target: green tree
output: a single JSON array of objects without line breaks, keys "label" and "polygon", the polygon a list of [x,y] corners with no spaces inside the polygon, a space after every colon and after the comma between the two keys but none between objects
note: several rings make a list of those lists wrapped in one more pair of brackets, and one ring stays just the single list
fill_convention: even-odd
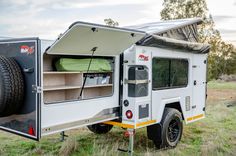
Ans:
[{"label": "green tree", "polygon": [[218,30],[214,28],[215,25],[212,17],[209,13],[205,0],[164,0],[163,5],[163,9],[160,14],[162,19],[165,20],[199,17],[203,19],[203,23],[198,27],[199,37],[199,42],[211,44],[211,50],[209,54],[208,61],[208,79],[217,79],[220,75],[225,74],[231,74],[236,72],[235,69],[236,63],[234,46],[223,41]]},{"label": "green tree", "polygon": [[120,25],[119,24],[118,22],[113,20],[114,19],[109,18],[108,19],[104,19],[105,24],[112,27],[116,27]]},{"label": "green tree", "polygon": [[206,15],[208,11],[207,6],[205,0],[164,0],[163,7],[164,7],[162,11],[161,12],[161,18],[164,20],[176,19],[187,18],[200,17],[205,19],[207,17]]}]

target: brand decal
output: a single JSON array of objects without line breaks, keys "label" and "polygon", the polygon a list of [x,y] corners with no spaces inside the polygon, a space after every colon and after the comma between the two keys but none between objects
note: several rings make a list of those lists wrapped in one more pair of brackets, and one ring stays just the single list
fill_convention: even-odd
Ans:
[{"label": "brand decal", "polygon": [[138,57],[139,61],[148,61],[149,60],[149,56],[145,56],[144,54],[140,54]]},{"label": "brand decal", "polygon": [[33,54],[35,50],[35,48],[36,47],[32,46],[31,47],[26,45],[22,45],[20,48],[20,52],[22,53],[26,53],[28,55]]}]

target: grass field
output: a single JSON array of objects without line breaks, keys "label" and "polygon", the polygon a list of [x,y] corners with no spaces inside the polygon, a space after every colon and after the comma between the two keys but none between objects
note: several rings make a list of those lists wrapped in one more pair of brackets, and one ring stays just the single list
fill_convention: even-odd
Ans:
[{"label": "grass field", "polygon": [[[187,125],[185,125],[182,139],[176,148],[165,150],[156,150],[152,142],[147,139],[146,134],[146,129],[144,128],[137,131],[135,138],[135,155],[144,155],[148,156],[155,155],[165,155],[176,156],[189,155],[193,156],[197,155],[210,156],[236,155],[236,82],[218,83],[220,82],[210,82],[208,85],[208,97],[206,110],[207,116],[206,118],[198,122]],[[105,135],[96,135],[88,131],[86,128],[66,132],[69,136],[66,141],[62,142],[59,141],[59,134],[45,137],[39,142],[30,141],[14,135],[0,131],[0,156],[11,155],[23,155],[27,156],[38,155],[70,155],[74,156],[77,155],[81,156],[92,155],[96,156],[125,155],[125,153],[117,151],[118,148],[127,148],[128,143],[128,139],[123,136],[124,130],[119,128],[115,128],[109,133]]]}]

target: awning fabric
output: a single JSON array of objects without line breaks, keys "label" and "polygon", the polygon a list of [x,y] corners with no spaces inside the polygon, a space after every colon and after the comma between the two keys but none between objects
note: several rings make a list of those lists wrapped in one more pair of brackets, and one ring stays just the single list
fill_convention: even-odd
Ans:
[{"label": "awning fabric", "polygon": [[171,38],[155,35],[150,35],[146,37],[138,42],[137,41],[137,45],[153,47],[157,47],[161,48],[172,49],[179,50],[191,53],[204,54],[209,52],[210,47],[208,44],[204,44],[195,42],[190,42],[182,40],[179,40]]}]

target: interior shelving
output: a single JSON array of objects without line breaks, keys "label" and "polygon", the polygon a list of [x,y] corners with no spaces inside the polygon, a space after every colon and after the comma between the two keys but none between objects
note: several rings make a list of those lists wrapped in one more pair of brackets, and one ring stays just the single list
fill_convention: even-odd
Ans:
[{"label": "interior shelving", "polygon": [[55,70],[53,66],[53,61],[57,57],[53,56],[46,55],[45,57],[44,55],[43,76],[43,87],[44,103],[48,103],[48,104],[57,102],[61,102],[71,100],[86,99],[99,97],[104,96],[108,96],[112,95],[113,89],[112,79],[113,73],[111,72],[97,72],[91,71],[88,73],[99,74],[106,74],[110,76],[110,80],[108,84],[107,84],[85,85],[83,92],[82,97],[79,96],[80,94],[84,79],[85,73],[86,72],[56,71]]}]

